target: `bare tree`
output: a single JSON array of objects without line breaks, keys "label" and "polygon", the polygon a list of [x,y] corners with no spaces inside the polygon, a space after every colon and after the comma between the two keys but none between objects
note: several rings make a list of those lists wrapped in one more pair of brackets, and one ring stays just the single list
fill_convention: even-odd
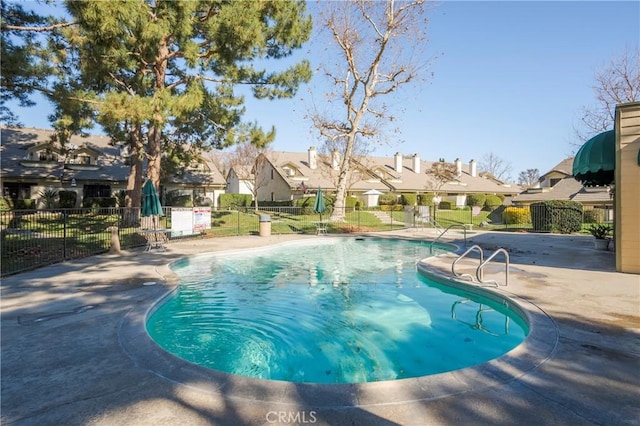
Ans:
[{"label": "bare tree", "polygon": [[621,56],[611,61],[608,67],[596,73],[594,87],[595,105],[583,107],[581,121],[585,130],[576,129],[576,134],[579,140],[580,144],[594,135],[612,129],[615,117],[615,108],[617,104],[640,101],[640,50],[636,49],[635,51],[628,50]]},{"label": "bare tree", "polygon": [[511,164],[500,157],[493,153],[490,153],[485,155],[479,165],[480,170],[491,175],[495,179],[505,182],[511,180],[511,172],[512,168]]},{"label": "bare tree", "polygon": [[416,51],[424,47],[427,27],[422,0],[397,2],[393,0],[381,1],[356,0],[345,2],[328,2],[321,4],[327,8],[320,15],[321,21],[319,26],[330,34],[335,50],[328,48],[334,62],[327,62],[324,67],[325,75],[335,88],[325,96],[329,105],[326,113],[314,112],[311,117],[314,125],[330,145],[340,150],[340,160],[335,204],[331,219],[335,221],[344,221],[346,196],[353,168],[352,157],[358,144],[365,144],[379,137],[381,128],[394,120],[390,110],[383,100],[403,86],[416,80],[425,66],[419,62],[425,57]]},{"label": "bare tree", "polygon": [[426,189],[430,190],[437,196],[439,192],[445,184],[456,179],[457,175],[457,169],[455,164],[446,162],[443,160],[432,163],[431,168],[426,171],[428,178],[426,185]]},{"label": "bare tree", "polygon": [[537,169],[529,169],[520,172],[518,179],[518,184],[527,188],[532,187],[538,183],[540,176],[539,170]]},{"label": "bare tree", "polygon": [[[345,148],[335,141],[329,141],[324,142],[321,152],[318,156],[320,160],[318,165],[322,176],[330,181],[337,188],[340,182],[341,168],[341,154]],[[354,184],[363,179],[370,167],[367,157],[369,153],[368,148],[366,144],[355,142],[351,156],[350,167],[350,171],[346,185],[346,194]]]}]

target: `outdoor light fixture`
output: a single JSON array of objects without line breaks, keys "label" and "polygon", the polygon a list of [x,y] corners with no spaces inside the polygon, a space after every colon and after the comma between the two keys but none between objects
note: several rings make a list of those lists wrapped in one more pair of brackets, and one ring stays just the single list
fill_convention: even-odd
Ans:
[{"label": "outdoor light fixture", "polygon": [[76,182],[75,178],[72,178],[71,181],[71,187],[76,187]]}]

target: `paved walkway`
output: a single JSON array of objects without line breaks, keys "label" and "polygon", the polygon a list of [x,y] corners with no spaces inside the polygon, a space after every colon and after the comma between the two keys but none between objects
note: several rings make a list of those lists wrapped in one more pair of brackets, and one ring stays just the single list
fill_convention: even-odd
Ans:
[{"label": "paved walkway", "polygon": [[[590,237],[477,232],[469,236],[468,244],[478,244],[490,252],[501,246],[509,249],[511,264],[510,285],[496,290],[517,299],[535,319],[538,332],[521,350],[486,365],[427,378],[373,384],[334,386],[305,386],[240,378],[206,370],[178,360],[151,345],[144,332],[144,317],[149,307],[175,285],[175,278],[166,265],[171,261],[194,253],[251,247],[304,238],[331,238],[310,236],[240,237],[172,243],[165,253],[132,252],[121,255],[104,255],[51,266],[1,280],[1,424],[23,425],[207,425],[318,424],[323,425],[528,424],[563,425],[574,424],[617,425],[640,424],[640,276],[615,273],[613,253],[593,250]],[[447,255],[429,259],[427,268],[448,276],[453,257]],[[430,234],[408,229],[394,234],[406,238],[433,238]],[[488,276],[504,280],[504,267],[496,263],[487,269]],[[471,270],[477,259],[462,262],[460,271]]]}]

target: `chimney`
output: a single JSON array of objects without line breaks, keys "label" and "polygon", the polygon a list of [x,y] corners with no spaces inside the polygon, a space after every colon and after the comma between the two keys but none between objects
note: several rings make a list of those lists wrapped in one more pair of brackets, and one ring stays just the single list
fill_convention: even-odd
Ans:
[{"label": "chimney", "polygon": [[314,171],[317,167],[317,152],[315,146],[311,146],[308,151],[308,164],[310,169],[314,169]]},{"label": "chimney", "polygon": [[459,178],[462,174],[462,163],[460,159],[456,157],[455,162],[456,170],[456,174]]},{"label": "chimney", "polygon": [[413,169],[414,173],[419,174],[420,172],[420,158],[419,154],[416,153],[413,158]]},{"label": "chimney", "polygon": [[403,158],[401,153],[397,152],[394,157],[394,168],[397,173],[402,173],[402,168]]},{"label": "chimney", "polygon": [[470,170],[470,175],[473,177],[477,177],[477,168],[476,161],[472,159],[469,164]]},{"label": "chimney", "polygon": [[338,170],[339,168],[339,162],[340,158],[339,153],[337,149],[333,149],[331,153],[331,165],[333,170]]}]

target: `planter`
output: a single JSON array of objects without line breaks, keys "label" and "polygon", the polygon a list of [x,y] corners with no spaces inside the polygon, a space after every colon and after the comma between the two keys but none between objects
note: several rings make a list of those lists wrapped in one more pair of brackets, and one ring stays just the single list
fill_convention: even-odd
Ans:
[{"label": "planter", "polygon": [[599,250],[608,250],[608,248],[610,240],[607,238],[604,239],[594,238],[594,247]]}]

